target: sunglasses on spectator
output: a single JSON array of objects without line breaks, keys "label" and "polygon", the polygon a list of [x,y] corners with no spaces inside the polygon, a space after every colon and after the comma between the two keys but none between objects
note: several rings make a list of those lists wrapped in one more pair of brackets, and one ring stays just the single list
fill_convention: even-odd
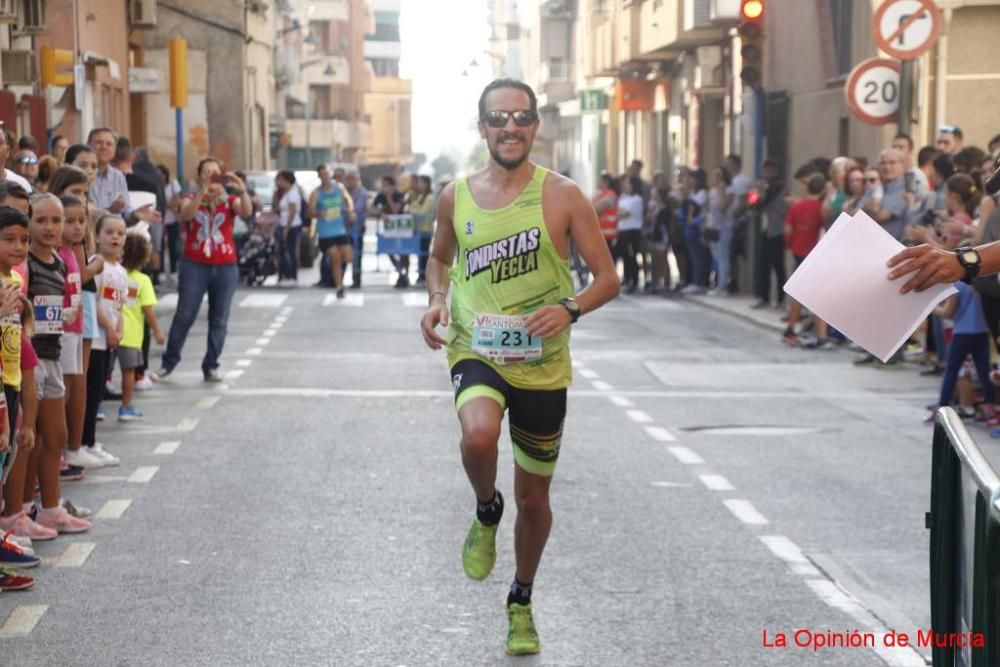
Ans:
[{"label": "sunglasses on spectator", "polygon": [[38,164],[39,161],[37,157],[24,156],[16,159],[15,161],[20,164],[24,164],[31,165]]},{"label": "sunglasses on spectator", "polygon": [[519,127],[527,127],[532,125],[537,119],[537,114],[531,110],[519,110],[511,111],[495,110],[486,113],[482,118],[483,122],[490,127],[495,128],[501,128],[505,127],[509,118],[513,118],[515,125]]}]

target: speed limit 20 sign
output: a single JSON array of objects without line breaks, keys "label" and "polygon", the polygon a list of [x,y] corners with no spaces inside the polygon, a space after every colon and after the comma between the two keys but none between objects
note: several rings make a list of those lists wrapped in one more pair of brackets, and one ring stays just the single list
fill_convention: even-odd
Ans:
[{"label": "speed limit 20 sign", "polygon": [[850,74],[845,90],[847,105],[855,116],[868,123],[878,125],[895,121],[899,106],[900,90],[900,65],[898,61],[879,58],[871,58],[857,65]]}]

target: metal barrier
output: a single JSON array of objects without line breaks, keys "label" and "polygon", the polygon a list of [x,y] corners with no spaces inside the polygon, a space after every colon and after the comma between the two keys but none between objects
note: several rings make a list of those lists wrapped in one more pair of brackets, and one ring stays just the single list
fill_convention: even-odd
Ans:
[{"label": "metal barrier", "polygon": [[[927,516],[927,526],[930,530],[930,574],[931,606],[933,662],[935,666],[997,667],[1000,663],[1000,479],[951,408],[942,408],[936,415],[933,443],[931,509]],[[981,632],[981,647],[969,639]]]}]

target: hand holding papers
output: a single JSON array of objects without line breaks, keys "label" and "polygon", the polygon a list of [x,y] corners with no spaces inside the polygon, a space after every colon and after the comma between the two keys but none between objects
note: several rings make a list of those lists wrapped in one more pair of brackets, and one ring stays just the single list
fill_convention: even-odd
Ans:
[{"label": "hand holding papers", "polygon": [[938,285],[920,293],[900,294],[900,288],[910,275],[903,276],[891,281],[887,279],[887,261],[903,249],[902,245],[863,211],[852,217],[843,213],[784,286],[785,292],[875,356],[884,362],[892,356],[939,302],[957,292],[951,285]]}]

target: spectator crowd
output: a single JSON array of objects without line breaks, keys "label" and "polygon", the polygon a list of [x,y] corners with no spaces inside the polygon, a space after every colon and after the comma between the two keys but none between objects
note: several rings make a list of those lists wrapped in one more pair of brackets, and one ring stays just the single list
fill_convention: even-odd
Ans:
[{"label": "spectator crowd", "polygon": [[[962,129],[954,125],[941,125],[935,145],[917,147],[910,135],[899,133],[872,163],[865,157],[817,157],[791,171],[791,184],[785,179],[786,165],[771,159],[763,161],[760,182],[754,183],[745,174],[739,156],[730,156],[715,168],[679,168],[673,181],[664,173],[654,173],[651,184],[641,179],[642,163],[636,160],[620,178],[604,172],[599,178],[593,201],[605,239],[620,268],[623,286],[628,294],[703,295],[722,299],[739,292],[739,269],[747,260],[752,224],[760,233],[752,309],[774,309],[784,323],[783,343],[792,347],[826,351],[842,346],[861,351],[834,329],[786,296],[782,288],[790,272],[800,265],[840,215],[864,212],[904,245],[931,244],[948,250],[1000,240],[999,197],[985,193],[983,183],[1000,163],[1000,134],[992,138],[985,149],[965,143]],[[995,370],[1000,329],[1000,283],[996,275],[976,278],[972,285],[958,284],[959,294],[942,303],[896,355],[884,364],[868,354],[859,355],[854,364],[892,370],[917,363],[923,376],[941,376],[940,394],[928,410],[952,404],[965,418],[983,420],[1000,438],[1000,415],[995,406],[995,382],[1000,383],[1000,372]]]}]

